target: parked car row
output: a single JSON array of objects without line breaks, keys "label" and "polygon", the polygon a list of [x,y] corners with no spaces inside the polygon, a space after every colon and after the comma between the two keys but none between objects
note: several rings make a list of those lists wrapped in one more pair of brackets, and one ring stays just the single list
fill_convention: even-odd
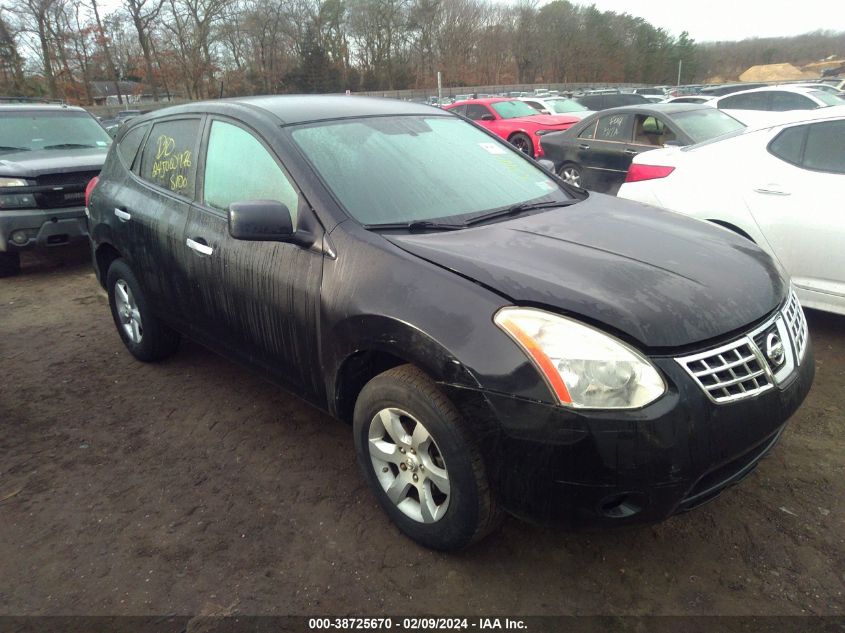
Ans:
[{"label": "parked car row", "polygon": [[791,121],[748,131],[683,149],[667,148],[635,156],[618,196],[665,208],[724,226],[751,240],[781,264],[791,277],[802,303],[815,308],[845,315],[845,218],[842,214],[842,193],[845,189],[845,105],[794,114]]},{"label": "parked car row", "polygon": [[[576,527],[604,527],[653,522],[701,504],[744,477],[777,442],[787,420],[810,390],[814,368],[806,321],[789,282],[769,256],[739,235],[676,214],[585,191],[558,178],[482,124],[521,118],[506,115],[530,106],[518,100],[484,99],[490,117],[472,121],[423,105],[356,97],[258,97],[178,106],[140,117],[122,129],[99,178],[88,189],[89,228],[96,274],[106,290],[116,329],[128,350],[141,361],[157,361],[175,353],[184,334],[265,372],[339,418],[351,421],[357,463],[382,508],[406,536],[438,550],[465,547],[495,528],[503,509],[524,518]],[[728,116],[707,107],[709,117]]]}]

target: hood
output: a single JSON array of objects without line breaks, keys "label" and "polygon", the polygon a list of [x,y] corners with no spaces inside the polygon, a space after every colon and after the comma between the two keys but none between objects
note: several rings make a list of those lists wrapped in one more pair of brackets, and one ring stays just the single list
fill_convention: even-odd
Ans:
[{"label": "hood", "polygon": [[0,176],[28,178],[36,178],[42,175],[86,171],[97,171],[101,169],[106,157],[109,147],[102,148],[53,150],[41,150],[0,153]]},{"label": "hood", "polygon": [[516,117],[508,121],[517,121],[532,124],[532,123],[543,127],[556,127],[564,125],[568,126],[578,122],[580,119],[576,116],[565,114],[557,114],[553,115],[547,114],[539,114],[522,117]]},{"label": "hood", "polygon": [[623,332],[646,348],[677,348],[716,338],[744,328],[775,310],[786,293],[785,283],[769,256],[749,241],[714,225],[637,203],[593,193],[589,198],[572,206],[452,232],[384,236],[404,250],[489,287],[517,304],[542,306]]}]

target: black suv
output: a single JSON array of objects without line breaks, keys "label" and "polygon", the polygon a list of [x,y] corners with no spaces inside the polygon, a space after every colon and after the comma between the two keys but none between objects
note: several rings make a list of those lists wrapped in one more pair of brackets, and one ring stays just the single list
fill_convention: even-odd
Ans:
[{"label": "black suv", "polygon": [[112,140],[101,125],[82,108],[59,105],[17,104],[0,105],[0,276],[14,274],[20,269],[20,252],[25,249],[63,245],[87,238],[84,201],[84,191],[90,180],[98,174]]},{"label": "black suv", "polygon": [[699,505],[746,475],[773,446],[811,386],[814,364],[804,315],[790,286],[763,250],[731,232],[676,214],[571,187],[491,133],[438,108],[390,100],[326,97],[261,97],[183,105],[132,120],[120,134],[89,199],[90,233],[96,274],[108,292],[113,319],[125,346],[141,361],[158,361],[175,352],[183,334],[265,372],[323,409],[352,423],[357,460],[379,503],[406,534],[427,546],[445,549],[466,546],[494,527],[502,508],[522,517],[572,526],[614,526],[656,521]]}]

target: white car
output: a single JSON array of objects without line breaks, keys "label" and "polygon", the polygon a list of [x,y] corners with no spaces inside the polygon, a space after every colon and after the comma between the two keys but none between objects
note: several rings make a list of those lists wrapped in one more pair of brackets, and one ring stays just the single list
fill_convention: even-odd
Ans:
[{"label": "white car", "polygon": [[845,100],[825,91],[792,85],[777,85],[737,92],[712,99],[706,104],[725,111],[735,118],[750,126],[768,124],[773,120],[767,115],[760,115],[755,113],[782,112],[800,110],[809,110],[845,104]]},{"label": "white car", "polygon": [[746,131],[689,147],[652,150],[635,157],[617,196],[661,207],[721,225],[752,240],[779,262],[790,275],[803,305],[845,315],[845,216],[841,196],[845,188],[845,105],[809,112],[795,113],[790,122]]},{"label": "white car", "polygon": [[565,97],[556,96],[535,97],[523,97],[518,100],[523,101],[539,112],[545,114],[563,114],[582,119],[594,112],[588,109],[576,101]]}]

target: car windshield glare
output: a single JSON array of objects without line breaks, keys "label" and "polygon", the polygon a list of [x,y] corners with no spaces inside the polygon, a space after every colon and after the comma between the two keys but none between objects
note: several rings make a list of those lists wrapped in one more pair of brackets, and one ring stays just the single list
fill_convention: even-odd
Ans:
[{"label": "car windshield glare", "polygon": [[672,114],[672,120],[697,144],[726,134],[730,134],[744,129],[745,125],[729,115],[715,108],[704,108]]},{"label": "car windshield glare", "polygon": [[514,101],[505,101],[493,102],[490,106],[504,119],[508,119],[529,116],[535,116],[539,114],[537,111],[525,102],[513,100]]},{"label": "car windshield glare", "polygon": [[498,141],[472,125],[452,116],[391,116],[323,122],[303,125],[292,132],[293,138],[327,186],[349,214],[363,225],[403,223],[427,220],[462,222],[480,213],[530,202],[571,199],[548,174],[502,142]]},{"label": "car windshield glare", "polygon": [[845,100],[836,95],[820,90],[812,90],[809,94],[828,106],[845,105]]},{"label": "car windshield glare", "polygon": [[566,113],[575,112],[588,111],[588,108],[580,104],[573,100],[567,99],[550,99],[546,101],[551,105],[551,107],[554,113],[562,114]]},{"label": "car windshield glare", "polygon": [[4,147],[12,147],[30,150],[55,149],[67,149],[84,147],[105,148],[111,144],[111,138],[103,127],[87,113],[75,111],[16,111],[5,113],[0,117],[0,138]]}]

